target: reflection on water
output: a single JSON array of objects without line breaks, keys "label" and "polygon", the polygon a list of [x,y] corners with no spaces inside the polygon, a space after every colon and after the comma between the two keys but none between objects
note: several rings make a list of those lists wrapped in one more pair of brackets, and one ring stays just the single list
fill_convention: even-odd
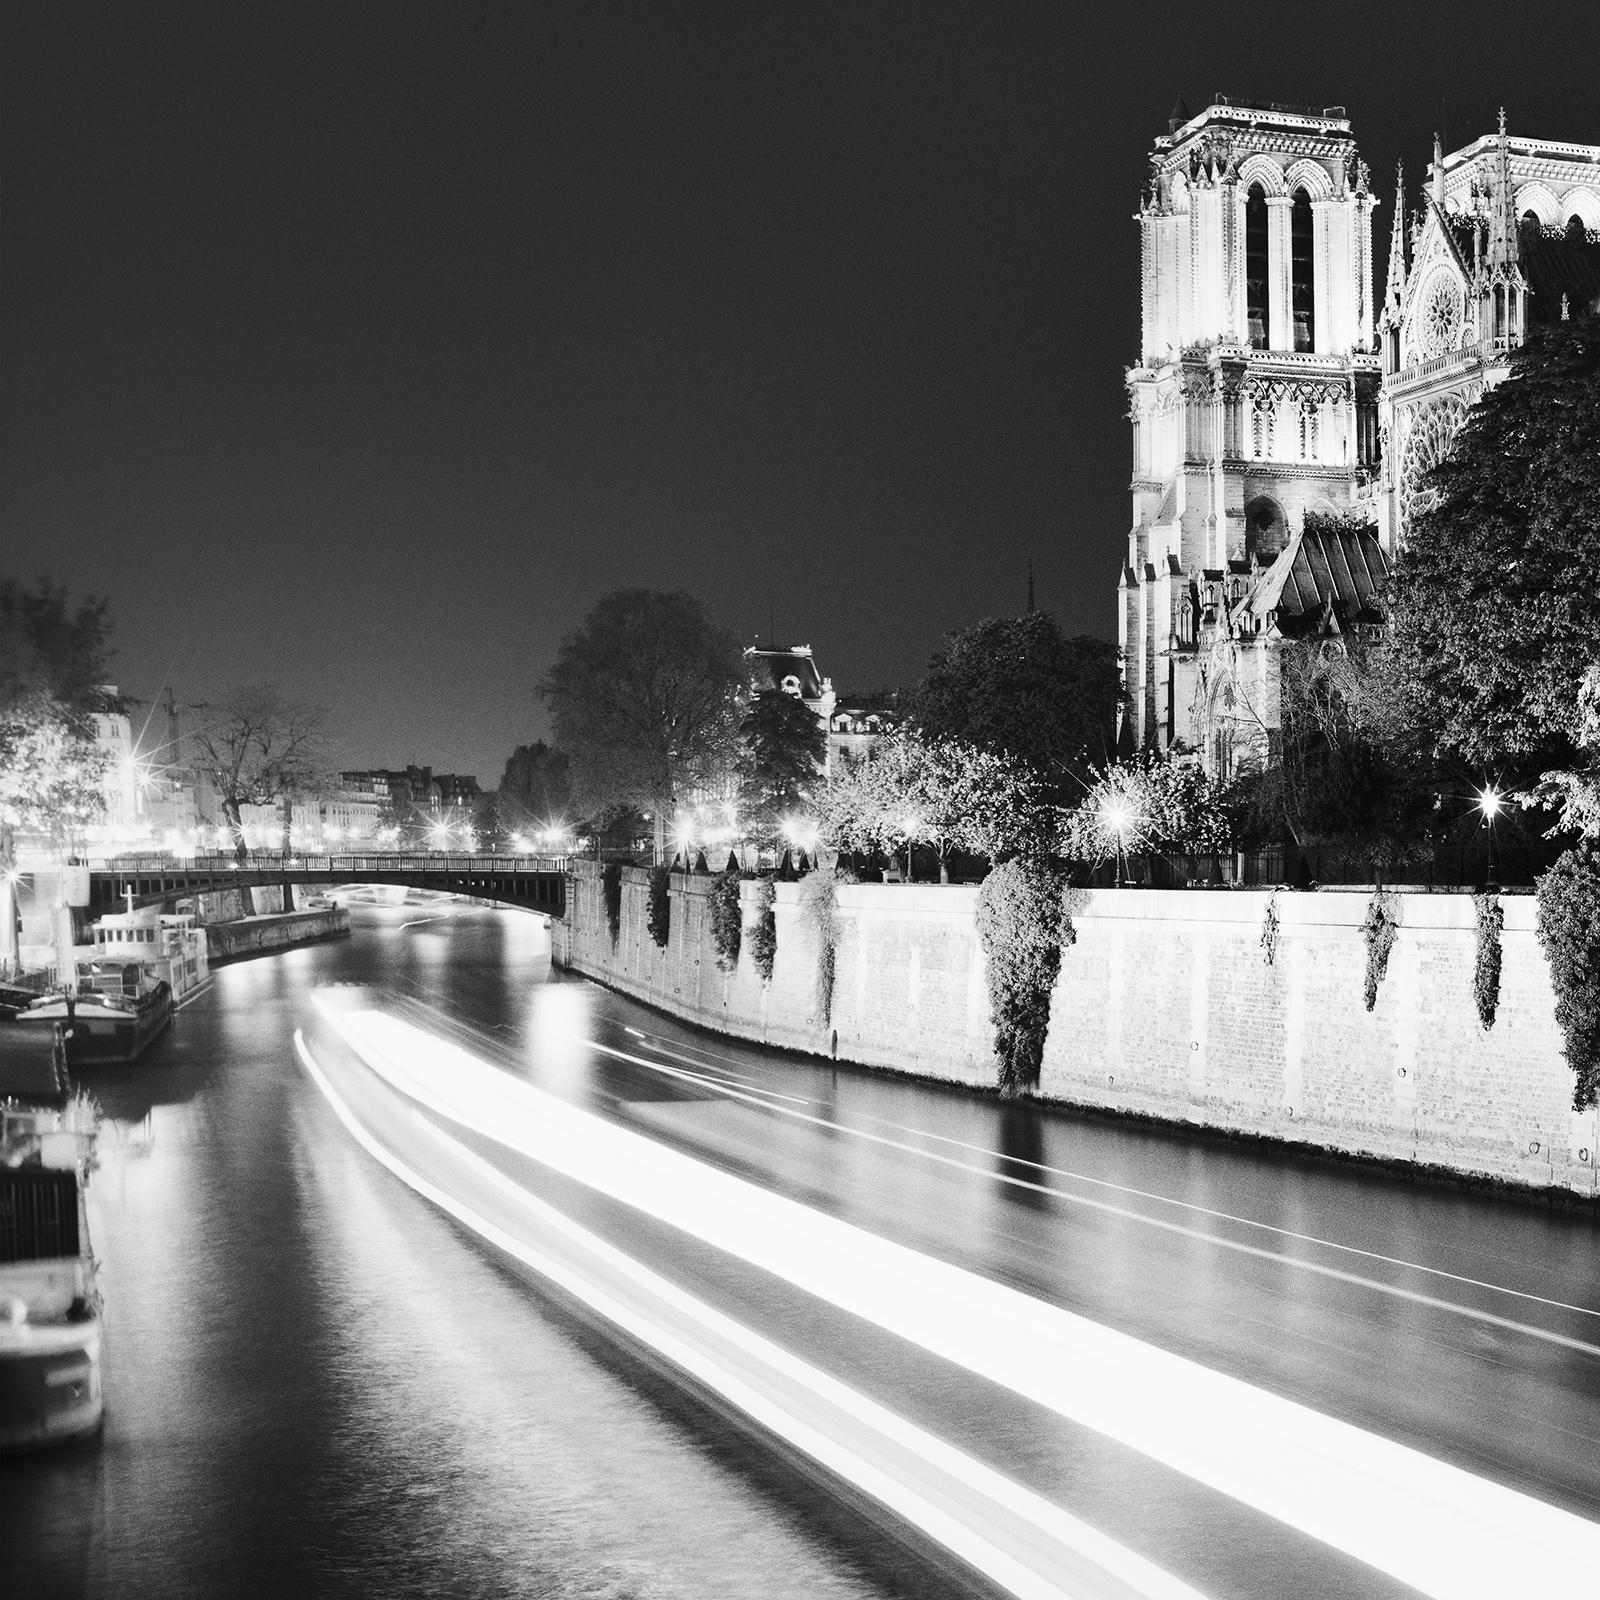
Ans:
[{"label": "reflection on water", "polygon": [[[1045,1149],[1042,1111],[1035,1103],[1011,1101],[1002,1105],[998,1130],[998,1153],[1007,1159],[996,1162],[996,1170],[1008,1177],[1023,1180],[1025,1184],[1041,1185],[1047,1175],[1041,1170],[1045,1161]],[[1012,1183],[1002,1186],[1002,1193],[1011,1203],[1046,1211],[1052,1210],[1053,1201],[1040,1187],[1025,1187],[1021,1184]]]},{"label": "reflection on water", "polygon": [[450,905],[447,921],[408,929],[417,907],[357,911],[352,939],[220,968],[214,989],[183,1010],[172,1033],[137,1066],[99,1069],[89,1084],[106,1111],[102,1164],[91,1185],[91,1225],[107,1292],[107,1425],[102,1441],[3,1465],[0,1592],[22,1597],[396,1594],[645,1597],[780,1595],[860,1596],[889,1592],[746,1472],[746,1458],[723,1459],[717,1435],[678,1422],[591,1342],[358,1151],[301,1074],[290,1043],[315,983],[363,982],[426,998],[575,1088],[596,991],[582,983],[549,983],[549,932],[535,917]]}]

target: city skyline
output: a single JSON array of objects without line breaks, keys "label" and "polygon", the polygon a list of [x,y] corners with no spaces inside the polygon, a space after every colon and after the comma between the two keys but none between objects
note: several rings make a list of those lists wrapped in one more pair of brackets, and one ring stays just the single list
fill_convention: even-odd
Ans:
[{"label": "city skyline", "polygon": [[169,682],[184,701],[263,679],[332,708],[339,766],[430,764],[493,784],[514,746],[549,733],[534,691],[564,633],[612,586],[689,588],[744,642],[808,643],[841,690],[915,681],[948,630],[1023,608],[1030,562],[1040,603],[1072,631],[1111,636],[1111,589],[1129,528],[1125,367],[1138,357],[1138,201],[1148,149],[1179,95],[1345,106],[1381,203],[1373,231],[1386,252],[1397,158],[1415,196],[1436,128],[1450,149],[1491,130],[1501,103],[1518,135],[1600,141],[1588,71],[1596,23],[1577,5],[1533,8],[1541,71],[1511,84],[1493,52],[1465,53],[1488,9],[1354,10],[1343,28],[1241,11],[1224,41],[1200,40],[1176,7],[1132,26],[1010,9],[954,21],[938,13],[808,9],[803,18],[697,8],[622,19],[551,13],[369,19],[282,8],[262,23],[48,14],[12,19],[6,65],[6,571],[110,598],[120,684],[150,700]]}]

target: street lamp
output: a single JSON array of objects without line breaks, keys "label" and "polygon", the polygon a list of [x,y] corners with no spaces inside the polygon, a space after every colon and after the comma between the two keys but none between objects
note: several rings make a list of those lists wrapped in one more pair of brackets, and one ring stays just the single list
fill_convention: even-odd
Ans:
[{"label": "street lamp", "polygon": [[1125,801],[1114,800],[1103,806],[1103,815],[1105,822],[1114,833],[1116,840],[1116,870],[1115,887],[1123,887],[1123,873],[1127,836],[1132,824],[1133,816],[1131,809]]},{"label": "street lamp", "polygon": [[1498,883],[1494,855],[1494,824],[1503,804],[1503,796],[1491,785],[1480,792],[1476,801],[1484,820],[1488,835],[1488,882],[1492,885]]},{"label": "street lamp", "polygon": [[912,880],[913,858],[912,854],[915,837],[922,831],[923,824],[921,817],[913,813],[904,818],[902,825],[906,835],[907,860],[906,881],[909,886]]}]

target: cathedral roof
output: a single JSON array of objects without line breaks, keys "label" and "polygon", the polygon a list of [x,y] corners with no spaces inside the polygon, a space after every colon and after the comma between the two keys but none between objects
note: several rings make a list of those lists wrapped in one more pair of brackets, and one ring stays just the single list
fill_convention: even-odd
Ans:
[{"label": "cathedral roof", "polygon": [[1301,530],[1256,581],[1244,600],[1247,611],[1263,625],[1274,619],[1278,630],[1287,637],[1302,636],[1330,623],[1340,628],[1356,623],[1382,620],[1381,596],[1389,575],[1388,563],[1374,529],[1341,527]]},{"label": "cathedral roof", "polygon": [[1600,298],[1600,236],[1578,228],[1549,228],[1524,220],[1518,231],[1519,261],[1532,293],[1528,319],[1536,323],[1551,323],[1561,320],[1563,295],[1567,298],[1570,314],[1579,314]]}]

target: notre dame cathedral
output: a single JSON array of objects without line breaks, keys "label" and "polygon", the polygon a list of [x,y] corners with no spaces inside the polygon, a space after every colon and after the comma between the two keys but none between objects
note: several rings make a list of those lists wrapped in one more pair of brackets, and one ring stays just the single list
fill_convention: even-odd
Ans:
[{"label": "notre dame cathedral", "polygon": [[1509,357],[1530,327],[1600,303],[1600,148],[1490,134],[1446,156],[1436,145],[1428,184],[1414,218],[1398,189],[1382,306],[1373,304],[1373,216],[1379,205],[1342,106],[1313,110],[1218,101],[1196,116],[1181,104],[1151,153],[1149,182],[1139,214],[1142,237],[1142,355],[1127,377],[1133,426],[1132,527],[1118,593],[1124,697],[1120,749],[1154,748],[1194,757],[1222,780],[1272,760],[1278,731],[1281,648],[1285,641],[1338,642],[1380,625],[1389,562],[1426,495],[1421,476],[1448,448],[1470,405],[1509,370]]}]

